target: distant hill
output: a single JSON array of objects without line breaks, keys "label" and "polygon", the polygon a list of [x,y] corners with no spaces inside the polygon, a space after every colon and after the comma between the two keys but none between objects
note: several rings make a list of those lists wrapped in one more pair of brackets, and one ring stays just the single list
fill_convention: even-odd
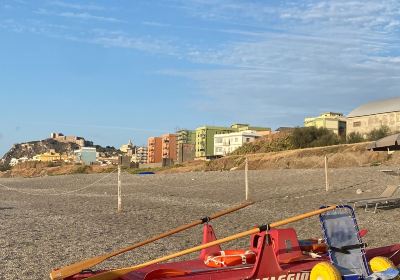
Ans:
[{"label": "distant hill", "polygon": [[[58,153],[65,154],[71,154],[75,150],[81,148],[78,144],[73,142],[59,141],[55,139],[50,138],[42,140],[34,141],[23,143],[14,144],[8,152],[2,157],[2,161],[4,164],[8,164],[12,158],[20,158],[25,157],[32,158],[33,156],[53,150]],[[92,141],[85,141],[85,146],[92,147],[96,147],[96,150],[106,156],[110,156],[118,154],[120,151],[111,146],[104,147],[97,145],[93,145]]]}]

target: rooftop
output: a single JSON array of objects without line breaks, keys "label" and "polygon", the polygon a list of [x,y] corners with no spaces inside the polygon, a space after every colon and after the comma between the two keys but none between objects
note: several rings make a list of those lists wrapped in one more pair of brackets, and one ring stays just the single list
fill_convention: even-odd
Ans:
[{"label": "rooftop", "polygon": [[384,113],[400,111],[400,97],[396,97],[394,98],[380,100],[364,104],[350,112],[348,116],[346,116],[350,118],[353,117],[369,115]]}]

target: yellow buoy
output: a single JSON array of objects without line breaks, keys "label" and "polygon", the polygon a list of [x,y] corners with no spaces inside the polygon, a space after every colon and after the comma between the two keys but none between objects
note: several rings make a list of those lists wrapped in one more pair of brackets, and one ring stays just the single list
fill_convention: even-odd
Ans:
[{"label": "yellow buoy", "polygon": [[320,262],[313,267],[310,274],[310,280],[340,280],[342,279],[341,275],[339,271],[335,266],[328,262]]},{"label": "yellow buoy", "polygon": [[371,267],[372,272],[379,272],[384,271],[390,268],[397,268],[389,258],[385,257],[378,256],[373,258],[369,261],[370,269]]}]

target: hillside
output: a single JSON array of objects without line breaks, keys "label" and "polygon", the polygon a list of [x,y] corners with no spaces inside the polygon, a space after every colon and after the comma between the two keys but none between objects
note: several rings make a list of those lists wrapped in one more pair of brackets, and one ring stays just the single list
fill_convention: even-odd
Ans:
[{"label": "hillside", "polygon": [[240,155],[257,153],[276,152],[281,151],[290,150],[294,148],[291,142],[291,132],[280,132],[280,133],[264,136],[260,138],[255,140],[254,142],[246,143],[242,146],[235,150],[231,155]]},{"label": "hillside", "polygon": [[195,161],[184,165],[180,167],[161,171],[161,173],[187,172],[196,171],[216,171],[236,169],[244,169],[245,159],[247,157],[250,170],[273,169],[307,169],[320,168],[324,167],[324,160],[325,154],[328,158],[329,168],[361,167],[379,165],[393,166],[397,167],[400,162],[400,154],[396,153],[388,156],[387,152],[373,152],[366,149],[368,143],[360,143],[358,144],[347,144],[324,147],[311,148],[291,150],[275,152],[260,153],[256,153],[244,155],[233,155],[210,161]]},{"label": "hillside", "polygon": [[45,140],[33,141],[22,143],[14,144],[10,150],[1,158],[7,165],[12,158],[19,158],[26,157],[31,158],[35,155],[50,151],[52,148],[55,152],[60,153],[71,153],[74,149],[79,149],[79,145],[75,143],[70,142],[66,143],[55,140],[50,138]]},{"label": "hillside", "polygon": [[[12,158],[20,158],[24,157],[31,158],[35,155],[47,152],[53,150],[58,153],[63,154],[71,154],[75,150],[80,148],[80,146],[73,142],[61,142],[51,138],[42,140],[34,141],[23,143],[14,144],[8,152],[1,159],[4,164],[8,164]],[[98,152],[102,153],[106,156],[110,156],[115,155],[119,153],[119,151],[113,147],[108,146],[104,147],[97,145],[93,145],[92,141],[85,141],[85,145],[91,147],[95,147]]]}]

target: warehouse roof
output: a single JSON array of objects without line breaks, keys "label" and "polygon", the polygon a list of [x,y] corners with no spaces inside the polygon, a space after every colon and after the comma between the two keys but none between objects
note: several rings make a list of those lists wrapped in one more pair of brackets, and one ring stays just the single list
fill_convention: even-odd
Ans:
[{"label": "warehouse roof", "polygon": [[351,118],[352,117],[362,116],[369,115],[384,113],[391,112],[395,112],[400,111],[400,97],[395,97],[397,98],[393,98],[382,100],[380,100],[372,102],[362,105],[351,112],[349,114],[347,117]]}]

